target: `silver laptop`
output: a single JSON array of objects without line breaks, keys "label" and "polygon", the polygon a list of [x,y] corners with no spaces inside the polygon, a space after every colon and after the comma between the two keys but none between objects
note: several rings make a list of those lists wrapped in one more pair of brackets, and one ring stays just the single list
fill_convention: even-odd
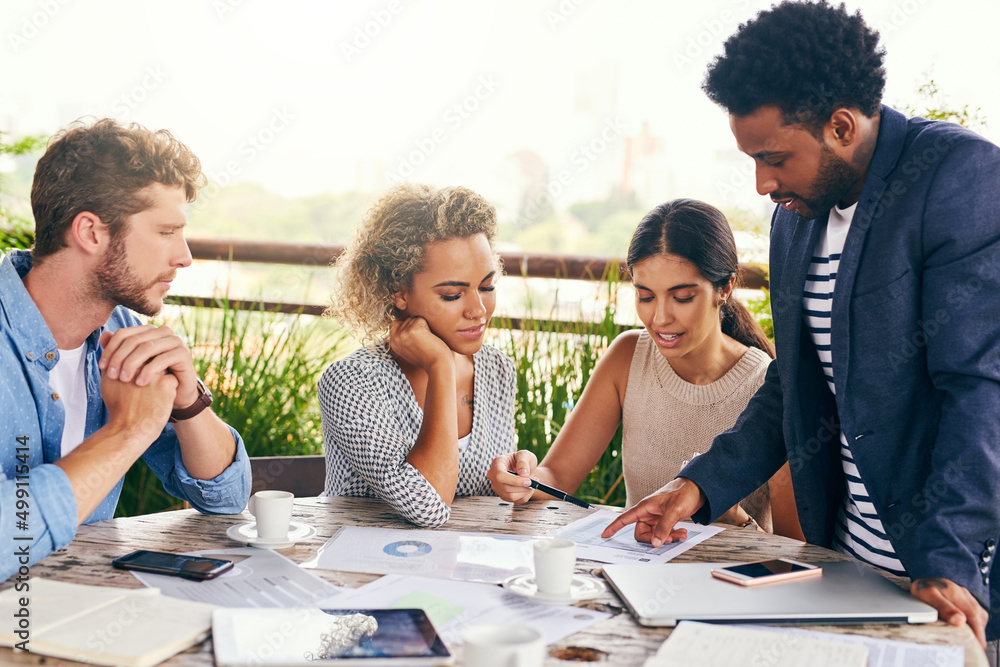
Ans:
[{"label": "silver laptop", "polygon": [[673,627],[681,620],[735,623],[848,624],[879,622],[892,623],[929,623],[937,620],[937,612],[879,574],[873,568],[858,562],[817,563],[823,568],[823,576],[753,587],[740,586],[711,577],[710,571],[733,563],[610,564],[603,567],[604,576],[628,607],[641,625]]}]

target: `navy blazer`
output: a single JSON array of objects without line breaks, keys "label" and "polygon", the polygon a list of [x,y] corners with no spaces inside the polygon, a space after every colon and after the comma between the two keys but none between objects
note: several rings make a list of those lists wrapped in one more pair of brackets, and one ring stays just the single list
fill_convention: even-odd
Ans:
[{"label": "navy blazer", "polygon": [[788,459],[801,525],[808,542],[830,547],[846,487],[839,457],[839,431],[843,429],[860,473],[897,556],[911,578],[945,577],[967,588],[992,613],[987,637],[997,638],[1000,592],[990,574],[1000,533],[1000,148],[956,124],[908,118],[883,106],[877,144],[840,260],[833,302],[831,339],[836,397],[829,390],[808,330],[803,326],[802,303],[807,270],[828,215],[810,221],[778,206],[772,218],[770,272],[776,353],[764,383],[732,429],[717,437],[709,451],[695,459],[679,475],[696,481],[709,500],[694,519],[710,521],[765,482]]}]

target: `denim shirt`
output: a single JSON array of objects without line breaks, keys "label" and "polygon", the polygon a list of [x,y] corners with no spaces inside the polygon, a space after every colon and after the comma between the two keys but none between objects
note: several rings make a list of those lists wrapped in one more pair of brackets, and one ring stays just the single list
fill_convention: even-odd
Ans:
[{"label": "denim shirt", "polygon": [[[59,359],[56,343],[41,314],[21,281],[32,266],[28,251],[12,251],[0,261],[0,582],[72,541],[77,527],[77,504],[67,475],[53,463],[60,458],[65,411],[49,384],[49,373]],[[230,427],[236,442],[235,461],[213,480],[196,480],[186,470],[173,426],[169,423],[142,456],[170,494],[186,501],[203,513],[237,514],[246,507],[251,485],[249,462],[241,436]],[[100,394],[100,372],[98,364],[102,350],[99,341],[101,333],[142,324],[132,312],[116,306],[108,322],[87,338],[85,368],[87,399],[85,439],[106,424],[108,415]],[[120,480],[84,523],[112,518],[123,486]]]}]

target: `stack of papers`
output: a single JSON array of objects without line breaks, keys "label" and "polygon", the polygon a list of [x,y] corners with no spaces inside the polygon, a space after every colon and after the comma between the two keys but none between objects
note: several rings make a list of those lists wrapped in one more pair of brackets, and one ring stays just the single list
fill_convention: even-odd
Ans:
[{"label": "stack of papers", "polygon": [[804,664],[813,667],[867,667],[868,651],[865,646],[775,632],[770,632],[727,625],[715,625],[691,622],[681,622],[655,654],[645,662],[645,667],[670,667],[676,665],[691,667],[757,667],[762,664],[771,667],[799,667]]},{"label": "stack of papers", "polygon": [[[11,589],[0,594],[0,616],[10,620],[22,607],[22,597],[26,600],[30,621],[27,648],[33,653],[100,665],[122,665],[130,667],[151,667],[201,641],[210,634],[213,605],[175,599],[161,595],[157,589],[126,589],[83,585],[31,578],[29,591],[21,592]],[[14,647],[25,640],[13,632],[14,623],[0,624],[0,645]]]},{"label": "stack of papers", "polygon": [[302,567],[377,574],[405,574],[490,583],[500,583],[511,576],[533,573],[533,537],[529,536],[450,531],[419,530],[348,526],[342,528],[323,546],[313,558],[303,563]]},{"label": "stack of papers", "polygon": [[368,608],[419,608],[425,611],[446,643],[454,645],[462,644],[461,633],[469,626],[486,623],[509,623],[529,625],[542,633],[548,645],[612,615],[600,611],[568,605],[543,605],[510,593],[500,587],[481,583],[442,580],[415,576],[387,575],[377,580],[342,594],[327,607],[333,609]]},{"label": "stack of papers", "polygon": [[[540,538],[529,536],[468,532],[398,529],[349,526],[342,528],[322,546],[314,557],[303,563],[301,567],[379,574],[404,574],[489,583],[500,583],[513,576],[533,573],[533,541]],[[548,534],[576,542],[578,558],[610,563],[664,563],[723,530],[719,527],[682,523],[677,526],[689,529],[686,540],[656,547],[635,541],[631,527],[608,539],[600,537],[603,530],[618,514],[608,511],[598,511]]]},{"label": "stack of papers", "polygon": [[600,510],[561,528],[548,532],[549,536],[570,540],[577,543],[577,557],[607,563],[665,563],[714,535],[722,532],[723,528],[709,525],[702,525],[686,522],[678,522],[675,527],[688,530],[688,537],[682,541],[665,544],[655,548],[651,544],[638,542],[634,538],[634,526],[628,526],[609,539],[601,537],[604,528],[618,517],[617,513],[606,510]]},{"label": "stack of papers", "polygon": [[196,602],[205,602],[224,607],[293,607],[310,606],[321,607],[326,600],[339,594],[341,589],[302,569],[294,562],[277,552],[250,547],[232,549],[199,551],[188,554],[234,561],[233,568],[214,579],[201,581],[145,572],[133,571],[133,575],[146,586],[159,589],[164,595]]},{"label": "stack of papers", "polygon": [[961,667],[966,663],[963,646],[917,644],[912,642],[877,639],[865,636],[763,626],[734,626],[684,621],[678,625],[654,656],[646,660],[645,667],[664,667],[681,664],[690,667],[796,667],[800,665],[815,667]]}]

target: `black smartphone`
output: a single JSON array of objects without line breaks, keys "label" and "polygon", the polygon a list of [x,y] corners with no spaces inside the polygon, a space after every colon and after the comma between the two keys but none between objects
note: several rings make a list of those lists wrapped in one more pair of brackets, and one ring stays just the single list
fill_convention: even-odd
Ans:
[{"label": "black smartphone", "polygon": [[177,576],[190,579],[203,580],[215,578],[233,567],[233,562],[226,560],[182,555],[144,550],[139,550],[115,559],[111,562],[115,568],[127,570],[135,570],[160,574]]}]

